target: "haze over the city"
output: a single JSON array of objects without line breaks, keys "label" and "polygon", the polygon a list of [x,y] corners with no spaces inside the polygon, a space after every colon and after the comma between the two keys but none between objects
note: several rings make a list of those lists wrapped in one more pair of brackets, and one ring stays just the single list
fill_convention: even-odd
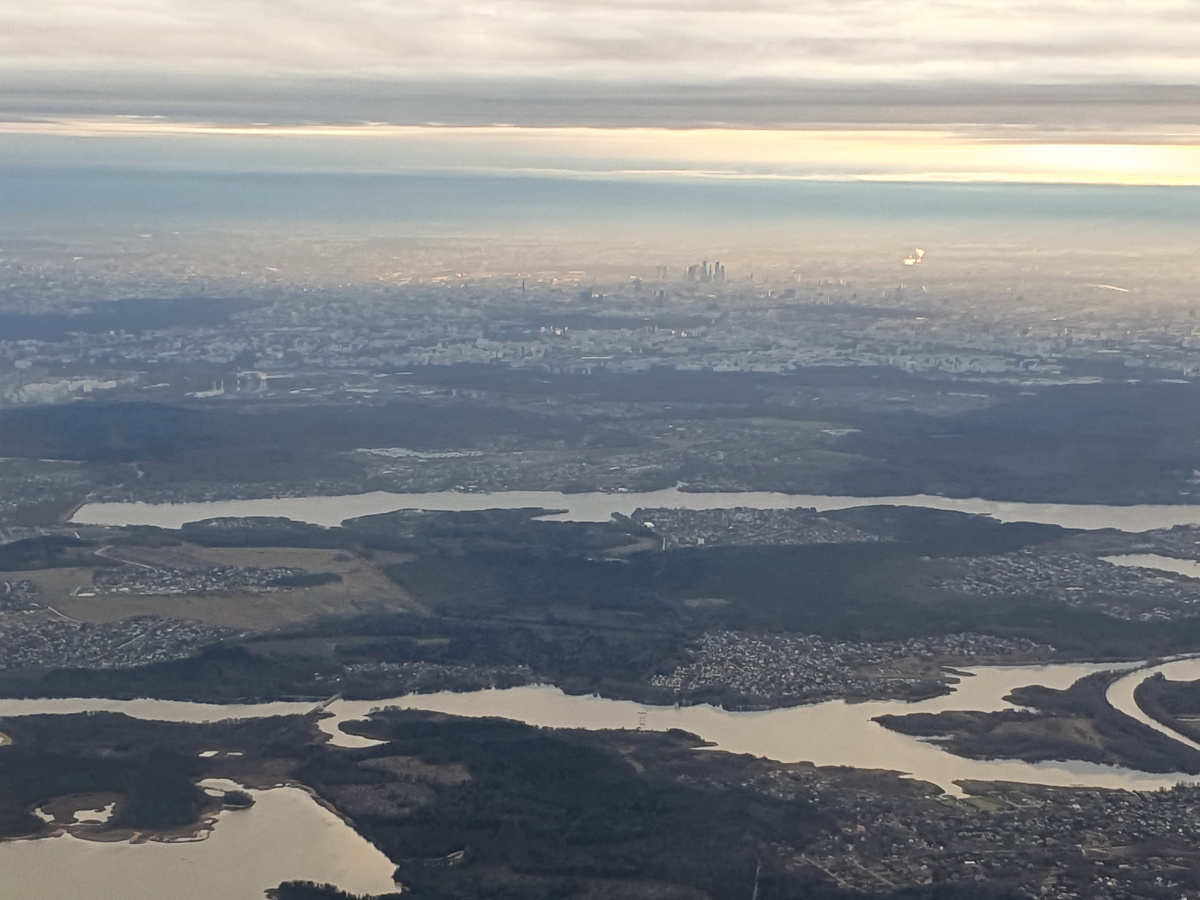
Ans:
[{"label": "haze over the city", "polygon": [[346,0],[0,0],[0,897],[4,900],[507,900],[1200,900],[1200,6],[1196,0]]}]

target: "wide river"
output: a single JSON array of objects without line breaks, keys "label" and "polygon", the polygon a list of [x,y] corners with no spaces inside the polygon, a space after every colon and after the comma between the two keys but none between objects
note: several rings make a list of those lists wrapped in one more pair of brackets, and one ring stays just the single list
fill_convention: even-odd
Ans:
[{"label": "wide river", "polygon": [[[1157,670],[1178,678],[1200,678],[1200,660],[1187,658],[1158,666],[1077,664],[970,668],[950,695],[910,704],[898,700],[852,704],[839,701],[761,712],[729,712],[709,706],[653,707],[589,696],[570,696],[553,687],[541,686],[474,692],[409,695],[376,701],[334,701],[319,725],[336,746],[351,748],[377,743],[345,733],[339,726],[383,707],[429,710],[470,717],[499,716],[542,727],[594,729],[686,729],[721,749],[784,761],[895,770],[938,785],[947,793],[961,795],[957,780],[971,779],[1145,790],[1200,780],[1184,775],[1152,775],[1126,769],[1078,762],[1031,763],[1009,760],[970,760],[946,753],[935,745],[884,729],[871,719],[885,713],[934,712],[959,709],[993,711],[1012,707],[1003,698],[1016,687],[1034,684],[1063,689],[1085,675],[1106,669],[1132,669],[1108,693],[1113,705],[1175,738],[1196,745],[1145,716],[1133,702],[1133,688]],[[333,883],[353,892],[382,892],[391,889],[391,863],[369,844],[299,788],[282,787],[253,793],[257,803],[251,810],[221,813],[207,840],[182,843],[94,843],[67,836],[0,843],[0,874],[13,896],[68,900],[84,896],[98,900],[154,900],[166,896],[190,900],[261,900],[263,890],[284,880],[300,878]],[[205,722],[226,719],[309,713],[313,704],[287,702],[241,705],[217,705],[143,699],[127,701],[76,698],[51,700],[0,700],[0,717],[107,710],[149,720]]]},{"label": "wide river", "polygon": [[566,511],[548,518],[565,521],[608,521],[614,512],[628,515],[640,508],[721,509],[725,508],[784,509],[808,508],[825,511],[865,506],[892,505],[938,509],[986,515],[1005,522],[1024,521],[1088,530],[1112,528],[1133,533],[1200,522],[1200,505],[1140,505],[1126,506],[1028,503],[949,498],[929,495],[866,497],[785,494],[772,492],[723,492],[691,493],[672,488],[651,492],[613,492],[569,493],[536,491],[481,493],[452,491],[418,494],[375,492],[361,494],[161,504],[139,503],[88,503],[75,512],[72,523],[121,526],[147,525],[176,529],[188,522],[220,517],[276,516],[328,527],[336,526],[347,519],[405,509],[460,511],[492,509],[541,508]]},{"label": "wide river", "polygon": [[208,900],[262,900],[264,891],[290,879],[334,883],[354,893],[387,893],[395,890],[392,874],[395,867],[386,856],[298,787],[282,787],[263,791],[249,791],[256,803],[250,809],[220,812],[210,833],[201,841],[94,842],[67,835],[41,839],[0,842],[0,898],[15,900]]},{"label": "wide river", "polygon": [[[1016,687],[1035,684],[1062,689],[1087,674],[1120,665],[1071,665],[971,668],[952,694],[912,704],[897,701],[848,704],[840,701],[762,712],[729,712],[708,706],[650,707],[587,696],[569,696],[552,687],[405,696],[370,702],[335,701],[320,725],[336,746],[353,747],[374,743],[342,732],[338,726],[382,707],[430,710],[465,716],[501,716],[544,727],[593,729],[684,728],[723,750],[785,761],[894,770],[937,785],[950,794],[962,793],[955,782],[970,779],[1151,790],[1200,779],[1181,775],[1157,775],[1086,763],[969,760],[946,753],[933,744],[885,730],[871,720],[881,714],[967,710],[994,711],[1011,707],[1002,699]],[[288,877],[330,881],[355,892],[384,891],[390,884],[390,864],[352,831],[297,788],[282,788],[255,794],[259,804],[247,812],[223,813],[207,841],[185,844],[93,844],[70,837],[0,843],[0,867],[5,885],[26,886],[14,896],[118,898],[182,897],[260,900],[262,890]],[[403,509],[464,510],[535,507],[565,511],[549,518],[571,521],[606,521],[615,513],[630,514],[638,508],[731,508],[836,510],[859,506],[897,505],[940,509],[1089,530],[1113,527],[1131,533],[1200,522],[1200,506],[1117,506],[1015,503],[918,495],[899,497],[855,497],[764,493],[690,493],[672,489],[643,493],[581,493],[536,492],[395,494],[387,493],[170,504],[100,503],[83,505],[71,520],[82,524],[180,526],[187,522],[219,517],[277,516],[328,527],[356,517]],[[138,718],[193,722],[310,712],[311,704],[284,703],[226,706],[147,700],[67,700],[0,700],[0,717],[93,710],[119,711]],[[1200,678],[1200,660],[1189,659],[1137,670],[1116,681],[1107,695],[1115,707],[1190,746],[1199,746],[1145,716],[1133,701],[1133,688],[1155,670],[1180,678]],[[1133,557],[1113,562],[1145,566],[1157,560]]]},{"label": "wide river", "polygon": [[[340,723],[360,719],[376,708],[420,709],[473,717],[496,716],[552,728],[687,730],[712,743],[718,749],[793,762],[895,770],[935,784],[951,794],[961,793],[954,781],[962,779],[1001,780],[1042,784],[1151,789],[1175,784],[1182,776],[1158,776],[1114,767],[1075,762],[1030,763],[1011,760],[971,760],[949,754],[929,743],[884,729],[871,719],[878,715],[953,710],[994,711],[1013,707],[1002,698],[1018,686],[1038,684],[1061,689],[1092,672],[1136,665],[1061,664],[1044,666],[971,668],[952,694],[915,703],[884,701],[850,704],[840,701],[758,712],[730,712],[710,706],[658,707],[588,696],[570,696],[551,686],[535,686],[464,693],[415,694],[375,701],[334,701],[320,725],[336,746],[353,747],[375,743],[342,732]],[[117,701],[101,699],[18,700],[0,700],[0,717],[106,710],[150,720],[202,722],[224,719],[308,713],[313,704],[287,702],[233,706],[152,700]]]}]

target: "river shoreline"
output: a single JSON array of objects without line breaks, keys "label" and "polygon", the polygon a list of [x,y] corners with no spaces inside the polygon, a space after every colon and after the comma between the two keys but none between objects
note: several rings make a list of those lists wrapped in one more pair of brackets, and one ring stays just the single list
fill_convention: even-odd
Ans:
[{"label": "river shoreline", "polygon": [[777,492],[712,492],[690,491],[677,487],[647,492],[583,492],[575,494],[545,491],[394,493],[378,491],[359,493],[176,503],[121,502],[83,503],[67,521],[72,524],[120,526],[144,525],[177,530],[186,523],[215,518],[279,517],[324,527],[335,527],[348,519],[409,509],[433,511],[474,511],[490,509],[543,509],[552,511],[544,517],[551,521],[607,522],[614,513],[627,516],[640,508],[728,509],[742,507],[758,509],[813,509],[822,512],[869,506],[907,506],[990,516],[1002,522],[1031,522],[1087,530],[1111,528],[1133,533],[1200,523],[1200,506],[1193,504],[1067,504],[985,500],[978,498],[954,498],[931,495],[863,496],[792,494]]},{"label": "river shoreline", "polygon": [[[510,718],[536,726],[561,729],[666,731],[675,728],[695,734],[718,750],[761,756],[779,761],[901,771],[915,779],[934,783],[950,794],[961,794],[957,780],[1007,781],[1064,786],[1122,787],[1139,790],[1170,786],[1180,780],[1097,764],[964,759],[921,740],[890,732],[873,721],[876,716],[898,712],[930,712],[959,709],[993,711],[1015,708],[1003,699],[1017,687],[1036,684],[1062,689],[1087,675],[1115,668],[1111,663],[966,668],[973,677],[962,678],[951,694],[914,703],[879,701],[851,704],[837,699],[812,705],[755,712],[730,712],[706,705],[671,707],[647,705],[592,696],[572,696],[548,685],[461,693],[413,694],[376,700],[332,700],[316,723],[332,745],[347,748],[371,746],[375,743],[341,730],[341,722],[362,720],[377,708],[426,710],[456,716]],[[200,722],[234,718],[312,714],[317,704],[294,702],[227,706],[169,701],[110,701],[78,698],[53,700],[0,700],[0,717],[107,710],[145,719]]]},{"label": "river shoreline", "polygon": [[202,840],[95,841],[68,833],[0,842],[0,871],[4,871],[4,886],[16,896],[71,900],[84,896],[120,896],[126,900],[158,900],[165,895],[186,900],[210,900],[214,897],[253,898],[287,880],[301,879],[335,883],[355,893],[376,894],[395,892],[394,864],[325,804],[316,802],[311,792],[291,785],[265,790],[250,789],[256,804],[247,810],[224,810],[216,813]]}]

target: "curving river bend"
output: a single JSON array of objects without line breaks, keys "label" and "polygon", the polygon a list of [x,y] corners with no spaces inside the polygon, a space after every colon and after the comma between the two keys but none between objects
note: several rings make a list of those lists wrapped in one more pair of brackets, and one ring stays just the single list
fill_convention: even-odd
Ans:
[{"label": "curving river bend", "polygon": [[[1196,750],[1200,745],[1148,717],[1133,701],[1137,684],[1157,673],[1185,680],[1200,679],[1200,657],[1147,666],[1079,665],[971,668],[952,694],[912,704],[895,701],[848,704],[842,701],[762,712],[729,712],[708,706],[656,707],[568,694],[547,686],[458,694],[411,695],[378,701],[334,701],[319,725],[335,746],[352,747],[372,744],[339,728],[379,707],[422,709],[467,716],[501,716],[548,728],[683,728],[724,750],[776,759],[899,771],[959,795],[957,781],[969,779],[1146,790],[1200,779],[1181,775],[1158,776],[1121,768],[1084,763],[972,760],[954,756],[927,742],[885,730],[871,719],[881,714],[962,710],[994,711],[1012,707],[1003,698],[1017,687],[1035,684],[1062,689],[1093,672],[1123,667],[1132,670],[1112,684],[1106,697],[1117,710]],[[335,882],[351,890],[380,892],[388,887],[390,866],[382,855],[297,788],[282,788],[256,794],[258,805],[246,813],[224,813],[209,840],[185,845],[92,844],[70,837],[0,843],[0,867],[9,885],[24,878],[50,900],[79,896],[133,900],[130,883],[146,885],[145,900],[169,894],[189,898],[261,898],[263,890],[290,876]],[[1087,529],[1114,527],[1131,532],[1200,522],[1200,507],[1126,507],[1007,503],[922,496],[862,498],[750,494],[691,494],[674,489],[646,494],[627,493],[568,495],[547,492],[414,495],[381,494],[189,504],[87,504],[72,521],[114,525],[151,524],[169,528],[209,517],[278,515],[322,525],[336,525],[348,518],[404,508],[465,509],[536,507],[566,510],[555,518],[595,522],[642,507],[726,508],[730,507],[835,509],[867,505],[920,506],[988,515],[1003,521],[1031,521]],[[148,700],[0,700],[0,717],[109,710],[144,719],[198,722],[312,712],[312,704],[280,703],[228,706]],[[254,859],[232,867],[226,862],[247,848],[255,848]],[[285,838],[277,850],[261,844],[264,838]],[[243,879],[237,883],[220,881],[233,872]],[[288,853],[310,847],[301,861]],[[1120,562],[1146,565],[1145,559]]]},{"label": "curving river bend", "polygon": [[[334,701],[318,724],[334,745],[349,748],[376,743],[344,732],[340,726],[382,707],[432,710],[463,716],[501,716],[544,727],[593,729],[682,728],[709,740],[719,749],[791,761],[897,770],[960,795],[956,780],[973,779],[1147,790],[1200,779],[1181,775],[1162,776],[1085,763],[972,760],[954,756],[929,743],[883,729],[870,719],[879,714],[964,709],[991,711],[1010,707],[1003,697],[1016,687],[1035,683],[1059,689],[1090,673],[1122,666],[1087,664],[971,668],[952,694],[912,704],[896,701],[849,704],[840,701],[762,712],[729,712],[709,706],[653,707],[589,696],[569,696],[548,685],[458,694],[409,695],[378,701]],[[334,882],[352,891],[381,893],[391,888],[391,863],[360,836],[296,787],[253,792],[257,804],[248,811],[221,813],[207,840],[180,844],[93,843],[65,835],[46,839],[0,842],[0,867],[7,885],[31,888],[27,895],[63,900],[84,896],[105,900],[153,900],[168,895],[186,900],[260,900],[263,890],[291,877]],[[60,699],[56,700],[0,700],[0,717],[108,710],[143,719],[199,722],[313,712],[310,703],[223,705],[151,700]],[[1117,709],[1190,746],[1198,746],[1145,715],[1132,700],[1136,686],[1156,673],[1188,679],[1200,677],[1200,658],[1188,658],[1149,667],[1127,664],[1131,671],[1111,685],[1107,698]]]},{"label": "curving river bend", "polygon": [[1200,656],[1191,656],[1168,661],[1148,667],[1139,668],[1112,683],[1105,694],[1108,703],[1122,713],[1174,740],[1200,752],[1200,744],[1151,717],[1136,704],[1135,694],[1137,687],[1147,679],[1159,674],[1172,681],[1191,681],[1200,680]]},{"label": "curving river bend", "polygon": [[[955,756],[927,742],[884,729],[871,719],[879,715],[954,710],[994,711],[1013,707],[1003,698],[1017,687],[1036,684],[1063,689],[1087,674],[1124,667],[1110,664],[1064,664],[1040,666],[970,668],[952,694],[915,703],[880,701],[852,704],[837,700],[807,706],[752,712],[731,712],[710,706],[657,707],[590,696],[571,696],[549,685],[474,692],[409,695],[374,701],[333,701],[319,725],[336,746],[353,747],[373,743],[340,730],[341,723],[361,719],[377,708],[418,709],[472,717],[497,716],[543,727],[589,729],[682,729],[696,734],[718,749],[793,762],[893,770],[933,783],[952,795],[961,793],[955,782],[963,779],[1012,781],[1048,785],[1152,789],[1169,786],[1191,777],[1154,775],[1116,767],[1079,762],[1027,762],[1012,760],[973,760]],[[202,722],[224,719],[303,714],[312,711],[312,703],[272,703],[230,706],[154,700],[63,699],[59,700],[0,700],[0,717],[107,710],[143,719]],[[1113,685],[1135,684],[1156,670],[1140,669]]]}]

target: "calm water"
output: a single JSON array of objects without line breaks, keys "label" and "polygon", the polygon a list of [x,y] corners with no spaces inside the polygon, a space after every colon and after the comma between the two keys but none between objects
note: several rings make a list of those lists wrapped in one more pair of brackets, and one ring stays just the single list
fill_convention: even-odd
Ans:
[{"label": "calm water", "polygon": [[394,866],[383,854],[305,792],[296,788],[278,788],[266,791],[250,791],[256,802],[249,810],[221,812],[207,839],[180,842],[98,843],[66,835],[44,839],[0,842],[0,897],[15,900],[82,900],[262,900],[263,892],[285,880],[302,879],[334,883],[353,893],[383,893],[396,890],[392,878]]},{"label": "calm water", "polygon": [[[951,695],[911,704],[894,701],[852,704],[836,701],[796,708],[758,712],[730,712],[707,706],[673,708],[567,695],[549,686],[458,694],[411,695],[380,701],[336,701],[319,724],[337,747],[366,746],[375,742],[345,734],[338,726],[382,707],[421,709],[473,717],[500,716],[544,727],[598,729],[685,729],[725,750],[784,761],[895,770],[959,794],[955,780],[999,780],[1052,785],[1152,789],[1199,779],[1178,775],[1159,776],[1095,764],[962,759],[917,739],[890,732],[870,720],[877,715],[962,709],[992,711],[1011,707],[1003,699],[1013,688],[1034,683],[1061,689],[1087,674],[1120,666],[1081,665],[974,668]],[[298,788],[255,792],[257,805],[249,811],[222,814],[208,840],[183,844],[95,844],[68,837],[0,844],[0,869],[14,896],[111,898],[260,898],[262,890],[290,877],[329,881],[355,893],[392,890],[390,862]],[[647,507],[787,509],[805,507],[824,511],[869,505],[905,505],[990,515],[1001,521],[1028,521],[1085,529],[1114,528],[1131,532],[1200,523],[1200,506],[1103,506],[1009,503],[924,496],[859,498],[769,493],[687,493],[674,489],[655,492],[568,494],[545,492],[394,494],[389,493],[178,504],[88,504],[72,517],[78,523],[178,527],[186,522],[215,517],[276,516],[332,527],[346,519],[401,509],[456,510],[539,507],[566,510],[553,519],[600,522]],[[110,710],[145,719],[202,722],[222,719],[308,713],[312,703],[280,703],[232,706],[147,700],[67,700],[0,700],[0,716]],[[1200,746],[1149,718],[1132,702],[1135,685],[1156,671],[1181,679],[1200,678],[1200,660],[1181,660],[1132,672],[1114,684],[1107,695],[1116,708],[1190,746]],[[1108,561],[1190,574],[1162,563],[1167,557],[1115,557]]]},{"label": "calm water", "polygon": [[1135,702],[1134,693],[1138,685],[1147,678],[1159,674],[1172,681],[1194,681],[1200,679],[1200,656],[1169,661],[1159,665],[1135,671],[1111,684],[1105,696],[1110,705],[1134,719],[1167,736],[1200,752],[1200,744],[1177,732],[1147,715]]},{"label": "calm water", "polygon": [[[718,749],[784,761],[895,770],[938,785],[949,793],[960,793],[954,782],[960,779],[1005,780],[1041,784],[1152,789],[1191,779],[1176,775],[1164,776],[1078,762],[1029,763],[1009,760],[971,760],[953,756],[926,742],[885,730],[870,719],[886,713],[934,712],[958,709],[993,711],[1011,707],[1002,698],[1018,686],[1037,684],[1062,689],[1087,674],[1121,666],[1074,664],[1066,665],[974,668],[953,694],[913,704],[893,700],[850,705],[838,700],[809,706],[758,712],[729,712],[709,706],[651,707],[588,696],[567,696],[554,687],[542,686],[478,692],[411,695],[378,701],[336,701],[320,726],[337,746],[354,747],[373,743],[342,732],[338,726],[382,707],[430,710],[471,717],[498,716],[545,727],[595,729],[635,729],[644,718],[644,727],[657,731],[680,727],[714,743]],[[226,718],[306,713],[313,704],[279,703],[232,707],[150,700],[120,701],[79,699],[75,700],[0,700],[0,716],[74,712],[102,709],[122,712],[137,718],[204,722]]]},{"label": "calm water", "polygon": [[[1096,670],[1131,668],[1107,694],[1116,708],[1190,746],[1199,746],[1146,717],[1132,701],[1135,685],[1158,671],[1178,679],[1200,679],[1200,659],[1185,659],[1151,667],[1083,664],[971,668],[952,694],[912,704],[895,701],[849,704],[839,701],[789,709],[754,712],[729,712],[711,707],[652,707],[588,696],[569,696],[550,686],[463,693],[411,695],[379,701],[335,701],[319,725],[337,747],[360,747],[377,743],[342,732],[339,726],[383,707],[430,710],[471,717],[500,716],[544,727],[593,729],[680,728],[696,733],[719,749],[777,759],[900,771],[959,795],[958,779],[1000,780],[1051,785],[1152,789],[1200,779],[1179,775],[1160,776],[1093,764],[962,759],[914,738],[887,731],[870,720],[884,713],[933,712],[958,709],[993,711],[1012,707],[1002,698],[1017,687],[1035,683],[1059,689]],[[93,843],[70,836],[0,843],[1,897],[40,897],[46,900],[159,900],[167,896],[181,900],[260,900],[263,890],[289,878],[330,882],[357,894],[393,891],[391,862],[300,788],[251,791],[257,803],[250,810],[222,812],[205,840],[174,843]],[[0,700],[0,717],[110,710],[143,719],[199,722],[311,712],[313,703],[224,705],[148,700],[61,699],[57,700]]]},{"label": "calm water", "polygon": [[[359,718],[372,708],[382,706],[430,710],[465,716],[502,716],[545,727],[598,729],[638,727],[640,718],[651,730],[684,729],[714,743],[717,749],[791,762],[808,761],[820,765],[839,765],[899,771],[938,785],[948,793],[961,794],[954,782],[963,779],[1001,780],[1040,784],[1151,789],[1173,785],[1188,776],[1162,776],[1079,762],[1030,763],[1008,760],[970,760],[954,756],[928,743],[887,730],[870,720],[877,715],[967,709],[993,711],[1012,707],[1002,699],[1015,687],[1034,683],[1062,689],[1082,676],[1115,667],[1111,665],[1070,665],[973,669],[955,694],[912,704],[892,700],[851,705],[838,700],[810,706],[758,712],[729,712],[709,706],[673,708],[640,706],[630,702],[564,695],[553,687],[530,687],[463,694],[416,695],[373,703],[337,703],[329,708],[334,717],[322,723],[322,729],[336,735],[338,722]],[[342,734],[336,742],[361,747],[363,740]]]},{"label": "calm water", "polygon": [[277,516],[332,528],[346,519],[404,509],[451,511],[538,507],[566,511],[548,518],[565,521],[608,521],[613,513],[632,514],[636,509],[661,507],[699,509],[733,508],[778,509],[812,508],[825,511],[864,506],[894,505],[939,509],[991,516],[1003,522],[1026,521],[1089,530],[1108,528],[1138,532],[1184,524],[1200,524],[1200,506],[1151,505],[1121,506],[1003,502],[918,495],[895,497],[859,497],[785,494],[772,492],[731,492],[689,493],[674,488],[644,493],[576,493],[521,491],[486,493],[443,492],[419,494],[376,492],[350,495],[164,504],[132,503],[99,503],[83,505],[71,519],[75,523],[119,526],[148,525],[175,529],[188,522],[217,517]]},{"label": "calm water", "polygon": [[1190,560],[1184,560],[1153,554],[1125,554],[1113,556],[1101,557],[1102,560],[1115,565],[1130,567],[1136,567],[1166,572],[1200,580],[1200,563]]}]

